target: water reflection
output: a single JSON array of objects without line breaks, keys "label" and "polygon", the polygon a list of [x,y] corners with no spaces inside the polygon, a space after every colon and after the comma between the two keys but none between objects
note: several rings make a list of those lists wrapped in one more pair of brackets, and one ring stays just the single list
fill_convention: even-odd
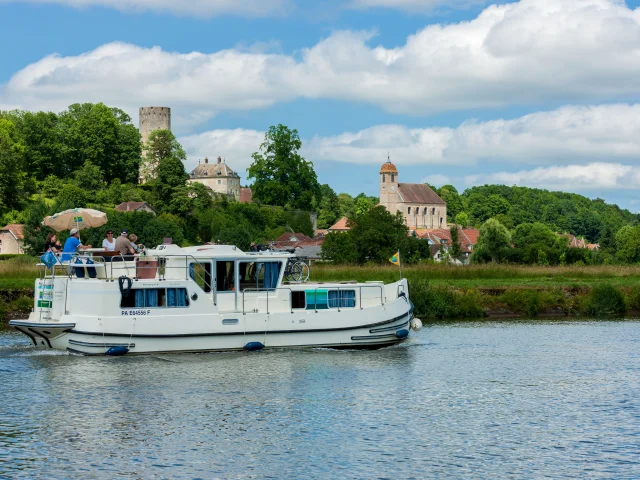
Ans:
[{"label": "water reflection", "polygon": [[536,322],[433,324],[403,345],[375,351],[289,350],[242,353],[105,358],[76,357],[33,350],[19,336],[4,330],[0,335],[0,477],[103,478],[108,475],[148,478],[347,477],[431,478],[542,477],[632,477],[640,473],[638,375],[640,367],[640,324],[636,322]]}]

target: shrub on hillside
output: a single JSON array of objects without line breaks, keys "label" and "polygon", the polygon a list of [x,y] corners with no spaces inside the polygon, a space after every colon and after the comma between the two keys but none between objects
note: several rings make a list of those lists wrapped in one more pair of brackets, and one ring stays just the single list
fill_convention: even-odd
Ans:
[{"label": "shrub on hillside", "polygon": [[603,284],[593,288],[591,293],[587,301],[585,311],[590,315],[603,315],[620,314],[625,313],[626,309],[625,299],[623,293],[618,290],[610,284]]}]

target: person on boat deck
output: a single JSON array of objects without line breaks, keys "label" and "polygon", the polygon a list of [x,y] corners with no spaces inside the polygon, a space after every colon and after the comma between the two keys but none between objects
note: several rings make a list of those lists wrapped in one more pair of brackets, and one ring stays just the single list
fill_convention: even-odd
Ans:
[{"label": "person on boat deck", "polygon": [[56,233],[49,233],[45,245],[44,252],[50,251],[55,254],[61,253],[63,248],[58,240]]},{"label": "person on boat deck", "polygon": [[69,261],[71,258],[71,254],[75,253],[79,250],[85,250],[91,248],[91,244],[86,246],[82,244],[79,238],[79,231],[76,227],[70,230],[70,235],[65,242],[63,249],[63,254],[60,261]]},{"label": "person on boat deck", "polygon": [[137,235],[136,235],[132,233],[128,237],[130,241],[132,246],[136,253],[140,253],[141,251],[142,244],[136,244],[136,242],[138,239]]},{"label": "person on boat deck", "polygon": [[102,246],[107,252],[111,252],[115,250],[116,242],[116,241],[113,236],[113,231],[109,229],[106,233],[106,238],[102,241]]},{"label": "person on boat deck", "polygon": [[123,229],[120,236],[116,238],[115,243],[115,250],[119,251],[122,256],[126,256],[124,260],[131,260],[130,255],[134,255],[135,251],[131,243],[127,237],[128,233],[127,229]]}]

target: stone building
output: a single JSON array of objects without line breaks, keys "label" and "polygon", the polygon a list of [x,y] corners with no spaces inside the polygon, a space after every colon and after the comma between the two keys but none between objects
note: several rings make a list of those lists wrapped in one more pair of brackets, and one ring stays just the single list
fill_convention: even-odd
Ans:
[{"label": "stone building", "polygon": [[10,224],[0,229],[0,254],[24,254],[24,236],[23,229],[24,225],[20,224]]},{"label": "stone building", "polygon": [[227,196],[228,199],[235,199],[237,202],[240,198],[240,176],[227,165],[219,156],[216,163],[209,163],[208,158],[205,158],[204,163],[200,163],[190,172],[188,181],[201,183],[211,189],[214,193]]},{"label": "stone building", "polygon": [[446,209],[446,202],[439,197],[427,184],[399,183],[398,169],[389,159],[382,166],[380,170],[380,205],[384,206],[390,213],[401,212],[407,226],[412,229],[421,228],[446,228],[447,224]]},{"label": "stone building", "polygon": [[[152,107],[139,107],[139,129],[143,146],[143,149],[147,144],[151,132],[158,130],[171,130],[171,109],[168,107],[150,106]],[[153,168],[145,162],[146,152],[143,150],[142,161],[140,165],[139,182],[143,183],[148,179],[154,177]]]}]

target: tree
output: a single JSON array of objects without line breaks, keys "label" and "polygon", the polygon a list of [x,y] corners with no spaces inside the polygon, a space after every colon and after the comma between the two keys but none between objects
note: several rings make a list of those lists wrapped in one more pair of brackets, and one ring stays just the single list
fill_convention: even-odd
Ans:
[{"label": "tree", "polygon": [[382,206],[377,206],[356,217],[347,235],[352,235],[354,243],[357,247],[357,262],[362,264],[368,261],[379,263],[387,262],[389,257],[406,243],[408,230],[405,224],[401,212],[393,215]]},{"label": "tree", "polygon": [[24,162],[26,148],[19,140],[19,135],[13,122],[0,118],[0,212],[18,208],[24,203],[24,195],[27,183],[26,182],[27,177]]},{"label": "tree", "polygon": [[316,209],[318,216],[317,224],[319,228],[326,229],[333,225],[339,218],[339,209],[338,198],[334,190],[329,185],[325,184],[320,186],[321,198],[319,205]]},{"label": "tree", "polygon": [[352,236],[347,232],[330,232],[325,237],[322,247],[322,255],[323,259],[339,264],[354,264],[358,262],[358,252]]},{"label": "tree", "polygon": [[455,223],[463,228],[464,228],[468,227],[469,223],[469,215],[464,212],[459,212],[455,217]]},{"label": "tree", "polygon": [[340,193],[337,198],[338,208],[338,219],[343,217],[352,218],[356,215],[356,207],[355,200],[349,194],[345,193]]},{"label": "tree", "polygon": [[616,235],[616,244],[617,252],[616,257],[621,261],[625,263],[636,263],[640,261],[640,226],[634,226],[626,225],[619,230]]},{"label": "tree", "polygon": [[71,105],[66,112],[61,113],[59,117],[59,127],[62,133],[61,138],[65,146],[65,175],[69,175],[82,166],[87,160],[101,168],[104,173],[106,182],[110,182],[115,178],[119,178],[124,181],[132,182],[137,180],[141,149],[140,136],[134,126],[130,124],[130,117],[123,111],[115,108],[111,108],[101,103],[95,104],[85,103]]},{"label": "tree", "polygon": [[171,203],[172,197],[178,188],[184,187],[188,176],[182,163],[186,158],[186,154],[182,147],[176,139],[172,132],[168,130],[157,130],[152,132],[149,136],[147,151],[147,166],[152,169],[149,171],[156,175],[151,183],[156,197],[156,207],[160,209],[168,209]]},{"label": "tree", "polygon": [[295,209],[310,210],[315,202],[319,202],[320,194],[320,188],[312,162],[306,161],[298,152],[302,145],[297,130],[292,130],[280,123],[278,126],[271,126],[265,136],[264,141],[260,146],[260,151],[251,155],[254,161],[248,169],[248,179],[255,179],[252,187],[254,200],[269,205],[281,206]]},{"label": "tree", "polygon": [[455,225],[450,228],[450,231],[452,242],[450,250],[450,254],[452,258],[457,259],[461,254],[461,250],[459,240],[459,234],[458,227],[459,226]]},{"label": "tree", "polygon": [[446,202],[447,206],[447,213],[450,218],[454,218],[460,213],[464,211],[465,207],[463,201],[458,192],[456,188],[452,185],[445,185],[437,190],[438,195]]},{"label": "tree", "polygon": [[73,175],[74,183],[77,187],[89,192],[95,192],[104,188],[105,188],[106,184],[104,180],[104,176],[102,170],[97,166],[87,160],[81,169],[75,171]]},{"label": "tree", "polygon": [[504,259],[510,249],[510,235],[508,230],[498,221],[494,219],[489,219],[480,228],[478,241],[471,257],[471,262],[482,262],[488,259],[493,262],[498,262]]}]

